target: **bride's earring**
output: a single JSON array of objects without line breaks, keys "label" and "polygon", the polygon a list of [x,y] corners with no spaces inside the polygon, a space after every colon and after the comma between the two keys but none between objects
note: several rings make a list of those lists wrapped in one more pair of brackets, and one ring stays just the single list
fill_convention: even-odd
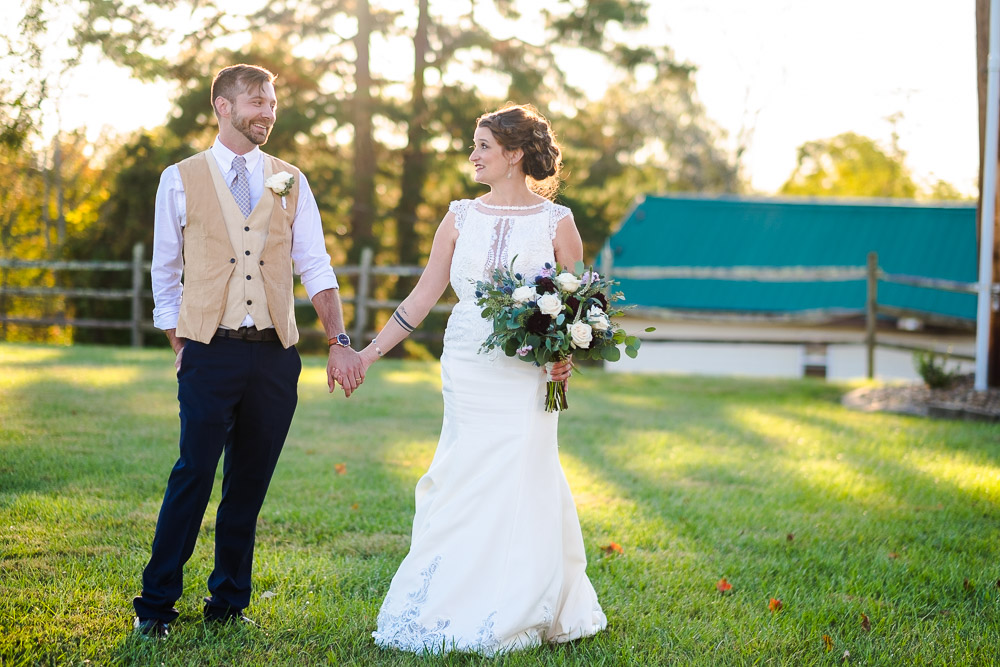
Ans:
[{"label": "bride's earring", "polygon": [[508,179],[511,179],[512,175],[512,165],[509,164],[508,171],[506,175],[507,180]]}]

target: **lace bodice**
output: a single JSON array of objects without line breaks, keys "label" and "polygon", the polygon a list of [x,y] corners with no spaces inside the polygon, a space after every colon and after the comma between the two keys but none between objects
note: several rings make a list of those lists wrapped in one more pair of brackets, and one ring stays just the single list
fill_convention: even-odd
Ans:
[{"label": "lace bodice", "polygon": [[546,200],[531,208],[510,210],[489,207],[477,200],[452,201],[449,210],[455,215],[455,225],[459,232],[450,269],[450,282],[459,299],[449,319],[444,338],[445,343],[461,341],[481,344],[492,330],[491,322],[482,318],[480,309],[475,302],[475,281],[490,278],[495,268],[510,267],[510,261],[515,260],[513,270],[529,277],[537,275],[547,262],[554,263],[553,241],[558,223],[571,212],[568,208]]}]

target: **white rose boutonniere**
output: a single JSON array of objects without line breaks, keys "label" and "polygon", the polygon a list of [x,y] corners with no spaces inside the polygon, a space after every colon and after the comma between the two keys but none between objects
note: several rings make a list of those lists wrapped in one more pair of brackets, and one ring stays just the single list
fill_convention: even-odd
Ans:
[{"label": "white rose boutonniere", "polygon": [[564,272],[557,275],[553,280],[562,291],[571,293],[576,291],[581,285],[581,280],[573,274],[568,272]]},{"label": "white rose boutonniere", "polygon": [[593,337],[593,332],[591,326],[582,320],[572,324],[569,329],[573,344],[579,348],[589,348]]},{"label": "white rose boutonniere", "polygon": [[286,209],[286,204],[285,197],[290,193],[295,181],[294,176],[287,171],[282,171],[272,175],[272,176],[265,180],[264,186],[270,189],[278,196],[282,197],[282,207]]},{"label": "white rose boutonniere", "polygon": [[559,315],[563,308],[563,302],[554,294],[550,293],[546,293],[537,300],[538,307],[541,312],[555,319]]}]

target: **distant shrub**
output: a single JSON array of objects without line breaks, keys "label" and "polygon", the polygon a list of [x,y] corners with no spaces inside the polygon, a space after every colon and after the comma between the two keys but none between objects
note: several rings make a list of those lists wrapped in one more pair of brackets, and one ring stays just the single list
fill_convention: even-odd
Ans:
[{"label": "distant shrub", "polygon": [[913,356],[915,369],[928,387],[935,389],[948,388],[955,381],[959,374],[957,366],[950,370],[946,368],[949,358],[948,353],[942,356],[932,351],[916,351]]}]

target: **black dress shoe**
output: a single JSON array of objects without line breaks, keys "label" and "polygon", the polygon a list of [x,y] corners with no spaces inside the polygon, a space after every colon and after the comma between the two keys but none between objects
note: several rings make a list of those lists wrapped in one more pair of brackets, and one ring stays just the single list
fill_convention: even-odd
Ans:
[{"label": "black dress shoe", "polygon": [[234,613],[218,614],[205,614],[204,618],[206,623],[220,624],[239,623],[237,624],[253,627],[258,627],[254,621],[241,612]]},{"label": "black dress shoe", "polygon": [[169,624],[161,619],[136,617],[134,620],[133,629],[134,633],[143,637],[165,639],[169,634]]},{"label": "black dress shoe", "polygon": [[205,604],[203,612],[204,620],[208,623],[228,624],[233,622],[248,626],[257,627],[257,624],[245,615],[243,613],[242,609],[214,606],[210,604],[210,599],[205,597]]}]

